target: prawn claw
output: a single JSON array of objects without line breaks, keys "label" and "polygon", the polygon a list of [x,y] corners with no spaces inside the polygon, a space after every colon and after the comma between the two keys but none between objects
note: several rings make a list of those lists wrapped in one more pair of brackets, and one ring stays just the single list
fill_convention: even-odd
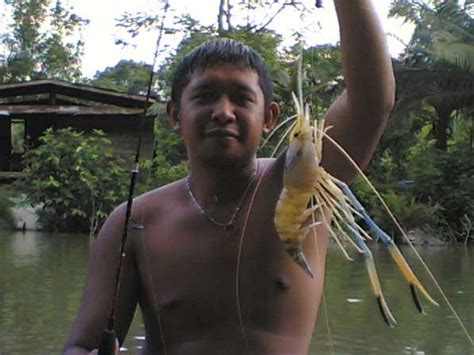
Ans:
[{"label": "prawn claw", "polygon": [[314,278],[314,275],[310,266],[303,252],[301,247],[291,247],[287,249],[287,250],[290,255],[297,264],[312,278]]}]

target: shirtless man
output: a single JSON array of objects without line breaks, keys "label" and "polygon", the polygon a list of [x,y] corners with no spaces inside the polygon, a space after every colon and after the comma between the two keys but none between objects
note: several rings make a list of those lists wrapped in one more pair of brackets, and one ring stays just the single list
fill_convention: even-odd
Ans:
[{"label": "shirtless man", "polygon": [[[257,54],[237,42],[218,40],[204,44],[190,54],[179,67],[172,89],[172,98],[167,108],[173,126],[182,136],[187,147],[190,169],[189,177],[137,197],[131,219],[144,228],[131,228],[127,243],[120,291],[116,311],[116,329],[119,342],[123,342],[137,305],[141,307],[146,335],[143,354],[307,354],[322,291],[328,231],[319,225],[304,244],[305,253],[316,276],[313,280],[291,259],[275,231],[273,223],[274,209],[282,187],[283,160],[256,159],[256,150],[262,135],[272,129],[278,117],[278,105],[271,100],[271,86],[266,69]],[[328,110],[326,120],[333,128],[330,132],[363,167],[367,164],[383,131],[394,100],[394,79],[383,33],[370,0],[335,0],[340,29],[346,90]],[[106,323],[112,295],[125,209],[123,204],[112,213],[96,240],[90,260],[86,287],[78,315],[65,348],[65,354],[85,354],[96,348]],[[331,144],[326,144],[323,164],[328,172],[349,183],[356,174]],[[258,178],[264,177],[257,192],[244,234],[242,229]]]}]

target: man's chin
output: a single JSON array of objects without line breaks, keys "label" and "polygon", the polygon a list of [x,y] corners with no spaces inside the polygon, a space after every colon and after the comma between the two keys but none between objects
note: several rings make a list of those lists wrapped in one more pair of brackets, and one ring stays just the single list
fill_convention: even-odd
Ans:
[{"label": "man's chin", "polygon": [[206,157],[205,162],[209,166],[217,168],[236,168],[243,167],[247,166],[251,157],[244,156],[222,152],[217,153],[213,154]]}]

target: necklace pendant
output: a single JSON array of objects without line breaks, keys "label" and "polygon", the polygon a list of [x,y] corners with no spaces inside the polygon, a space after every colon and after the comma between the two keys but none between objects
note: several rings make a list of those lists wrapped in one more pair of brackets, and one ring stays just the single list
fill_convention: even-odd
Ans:
[{"label": "necklace pendant", "polygon": [[226,224],[224,228],[225,228],[226,231],[233,231],[235,228],[234,224],[231,222],[227,224]]}]

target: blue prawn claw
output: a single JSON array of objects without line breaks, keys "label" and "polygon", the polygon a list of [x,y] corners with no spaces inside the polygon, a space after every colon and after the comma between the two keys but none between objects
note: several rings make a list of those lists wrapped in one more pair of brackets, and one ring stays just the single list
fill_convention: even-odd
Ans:
[{"label": "blue prawn claw", "polygon": [[362,219],[367,226],[370,232],[378,239],[382,241],[387,248],[398,267],[409,285],[413,300],[418,310],[423,314],[423,310],[416,291],[418,289],[425,297],[429,302],[436,306],[440,306],[432,297],[417,278],[391,237],[378,226],[368,214],[362,205],[357,199],[347,185],[341,181],[334,179],[335,182],[348,198],[351,204],[360,215]]}]

